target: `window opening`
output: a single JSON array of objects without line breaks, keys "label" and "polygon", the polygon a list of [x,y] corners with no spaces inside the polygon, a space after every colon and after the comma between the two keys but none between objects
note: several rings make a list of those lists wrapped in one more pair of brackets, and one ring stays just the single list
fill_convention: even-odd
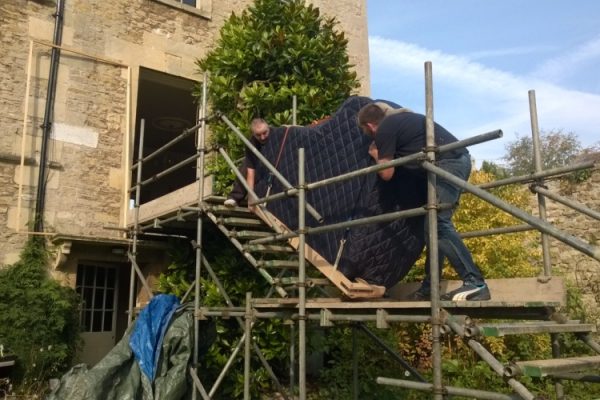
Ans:
[{"label": "window opening", "polygon": [[81,264],[78,267],[76,279],[76,291],[80,297],[82,307],[80,319],[83,332],[109,332],[113,330],[115,311],[116,289],[116,268]]},{"label": "window opening", "polygon": [[[133,163],[137,162],[141,119],[145,119],[144,146],[143,155],[147,156],[175,138],[188,128],[193,127],[196,120],[197,108],[192,92],[196,82],[176,76],[145,68],[140,68],[137,105],[136,132]],[[140,200],[140,204],[144,203],[165,195],[192,183],[196,181],[196,164],[192,162],[165,176],[142,187]],[[174,165],[196,154],[195,136],[191,135],[144,164],[142,170],[142,181],[146,180]],[[136,180],[136,171],[132,170],[131,182],[134,187]],[[135,192],[131,192],[130,200],[135,198]]]}]

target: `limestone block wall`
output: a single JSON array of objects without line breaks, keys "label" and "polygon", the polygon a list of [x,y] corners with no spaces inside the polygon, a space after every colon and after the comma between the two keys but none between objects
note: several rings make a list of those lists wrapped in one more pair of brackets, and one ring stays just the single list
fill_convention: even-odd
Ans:
[{"label": "limestone block wall", "polygon": [[[62,46],[78,53],[63,51],[60,60],[52,134],[47,155],[51,164],[46,177],[47,191],[45,214],[45,230],[63,234],[96,237],[116,237],[120,234],[103,227],[124,225],[127,208],[127,189],[135,118],[137,86],[140,66],[189,79],[199,80],[194,60],[202,57],[214,43],[225,19],[234,11],[240,12],[251,0],[197,0],[198,9],[185,6],[176,0],[65,0],[65,10]],[[3,55],[0,60],[0,265],[15,262],[27,235],[18,232],[27,232],[35,204],[44,111],[50,64],[50,47],[39,41],[51,42],[53,38],[55,3],[42,1],[0,1],[0,50]],[[362,83],[361,94],[369,94],[366,0],[314,0],[325,15],[336,15],[349,40],[350,57]],[[35,40],[29,64],[30,40]],[[24,168],[20,166],[21,153],[25,159]],[[28,69],[32,75],[28,85]]]},{"label": "limestone block wall", "polygon": [[[600,262],[572,248],[553,238],[550,238],[551,264],[554,272],[563,275],[583,289],[586,299],[600,306]],[[600,246],[600,222],[568,207],[547,199],[546,199],[548,220],[562,230],[584,240],[592,245]],[[600,169],[595,169],[589,179],[576,184],[558,181],[547,182],[548,189],[555,193],[581,203],[600,213]],[[538,209],[536,197],[532,195],[532,204],[536,203],[534,210]],[[537,210],[533,213],[537,216]]]}]

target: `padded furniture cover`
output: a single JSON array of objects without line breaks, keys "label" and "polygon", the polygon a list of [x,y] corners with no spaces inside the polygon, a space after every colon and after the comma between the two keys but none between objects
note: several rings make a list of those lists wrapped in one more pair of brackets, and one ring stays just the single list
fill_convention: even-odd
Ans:
[{"label": "padded furniture cover", "polygon": [[[367,151],[372,140],[362,132],[357,123],[357,114],[361,107],[373,101],[368,97],[354,97],[348,98],[332,117],[316,125],[305,127],[273,127],[268,141],[260,151],[293,186],[297,184],[298,170],[298,149],[303,147],[305,151],[305,175],[307,184],[366,167],[374,163]],[[423,216],[391,222],[372,224],[315,235],[308,235],[306,243],[334,265],[340,246],[340,239],[347,238],[338,267],[349,279],[362,278],[372,284],[391,287],[404,277],[421,253],[424,245],[423,228]],[[322,187],[307,193],[307,200],[324,218],[322,224],[326,225],[380,214],[423,206],[426,198],[426,185],[424,179],[407,168],[397,168],[392,181],[384,182],[373,173]],[[267,208],[293,231],[298,227],[298,201],[296,197],[270,202]],[[268,171],[262,164],[257,170],[256,192],[261,197],[265,195],[270,180],[272,182],[271,194],[282,191],[283,187],[274,176],[271,180]],[[314,227],[322,225],[307,213],[306,226]]]}]

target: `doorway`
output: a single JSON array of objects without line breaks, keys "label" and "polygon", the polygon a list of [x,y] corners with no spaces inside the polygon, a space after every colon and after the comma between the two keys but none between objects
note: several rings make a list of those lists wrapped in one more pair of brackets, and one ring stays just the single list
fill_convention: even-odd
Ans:
[{"label": "doorway", "polygon": [[[136,133],[134,148],[134,164],[138,157],[141,120],[145,120],[143,151],[143,156],[147,156],[163,146],[178,136],[186,129],[194,126],[197,119],[197,107],[193,95],[195,81],[140,67],[137,104]],[[160,179],[153,180],[141,188],[140,205],[167,194],[194,182],[196,178],[196,165],[195,160]],[[196,154],[195,135],[192,134],[152,159],[144,163],[142,170],[142,181],[152,178],[157,174],[178,163]],[[132,170],[132,188],[136,182],[136,170]],[[131,199],[135,198],[135,192],[131,192]]]},{"label": "doorway", "polygon": [[90,366],[94,365],[99,361],[114,347],[117,337],[117,313],[119,278],[118,270],[115,266],[86,263],[78,264],[76,279],[76,291],[79,296],[81,304],[80,320],[81,324],[83,345],[80,360]]}]

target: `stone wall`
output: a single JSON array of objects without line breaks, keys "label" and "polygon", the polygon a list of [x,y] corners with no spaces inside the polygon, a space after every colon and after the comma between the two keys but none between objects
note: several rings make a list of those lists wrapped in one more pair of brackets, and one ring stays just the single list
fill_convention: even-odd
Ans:
[{"label": "stone wall", "polygon": [[[554,272],[563,275],[583,289],[586,299],[600,306],[600,262],[572,248],[553,238],[550,238],[550,244],[551,264]],[[548,220],[562,230],[595,246],[600,246],[600,222],[592,218],[559,203],[546,199]],[[576,184],[565,180],[561,181],[556,180],[547,182],[548,189],[555,193],[584,205],[593,210],[600,213],[600,169],[595,169],[590,177],[584,181]],[[537,210],[536,196],[532,196],[533,201]]]},{"label": "stone wall", "polygon": [[[590,310],[597,310],[600,305],[600,262],[563,243],[557,239],[549,237],[550,253],[550,262],[553,275],[559,275],[565,277],[569,285],[578,286],[583,292],[585,302],[590,306]],[[562,231],[578,238],[594,246],[600,246],[600,222],[582,213],[562,204],[546,198],[547,220]],[[544,183],[548,189],[555,194],[579,203],[595,211],[600,213],[600,169],[596,168],[585,173],[592,174],[586,179],[576,183],[566,178],[550,180]],[[530,199],[531,213],[538,217],[538,207],[537,196],[532,194]]]},{"label": "stone wall", "polygon": [[[213,44],[225,19],[234,11],[238,12],[250,4],[251,0],[232,0],[224,1],[198,0],[198,10],[182,5],[176,0],[66,0],[62,45],[79,53],[63,51],[60,60],[52,138],[49,143],[48,155],[51,166],[48,170],[45,215],[45,231],[68,235],[113,238],[120,236],[117,231],[106,230],[105,226],[123,226],[128,206],[126,190],[132,143],[132,128],[135,114],[137,86],[140,66],[189,79],[198,80],[195,60],[202,57]],[[0,265],[15,262],[26,236],[35,204],[43,119],[50,64],[50,48],[38,41],[51,42],[53,37],[55,4],[51,1],[40,2],[18,0],[0,2],[0,50],[3,55],[0,59],[0,231]],[[349,41],[350,58],[362,84],[361,94],[369,94],[368,69],[368,50],[365,0],[314,0],[314,4],[322,8],[323,14],[336,16]],[[29,95],[25,100],[29,64],[31,68]],[[30,39],[36,40],[31,49],[32,63],[28,63]],[[19,164],[22,152],[26,160],[22,170]],[[27,124],[24,129],[23,116],[27,106]],[[128,107],[128,94],[132,100]]]}]

